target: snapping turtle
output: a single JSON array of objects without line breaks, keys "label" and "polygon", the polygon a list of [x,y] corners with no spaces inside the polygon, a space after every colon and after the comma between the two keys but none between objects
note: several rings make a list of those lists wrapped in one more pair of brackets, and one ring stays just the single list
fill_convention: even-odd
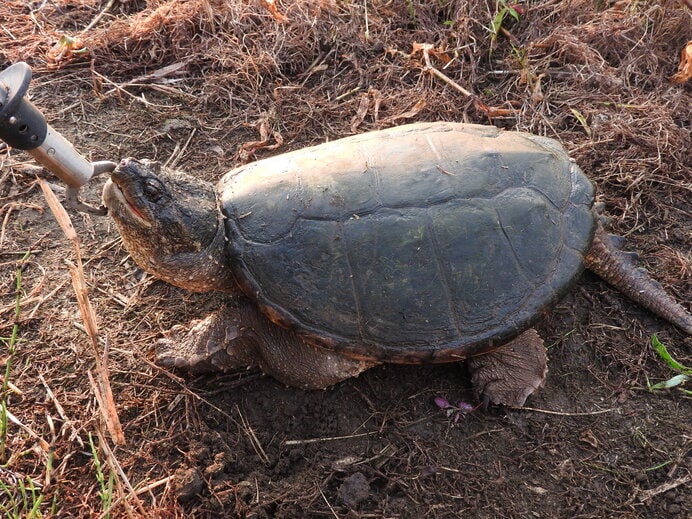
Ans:
[{"label": "snapping turtle", "polygon": [[103,198],[130,254],[142,269],[172,284],[195,291],[230,291],[238,294],[233,303],[187,328],[178,325],[156,345],[159,363],[197,372],[256,365],[284,383],[305,388],[324,388],[381,362],[410,363],[468,361],[476,395],[496,404],[519,405],[546,379],[546,358],[542,340],[531,326],[570,289],[586,266],[640,303],[692,335],[692,317],[617,248],[616,239],[604,233],[593,205],[594,187],[556,140],[479,125],[428,122],[363,134],[265,159],[231,170],[215,186],[178,171],[161,171],[152,164],[125,158],[104,187]]}]

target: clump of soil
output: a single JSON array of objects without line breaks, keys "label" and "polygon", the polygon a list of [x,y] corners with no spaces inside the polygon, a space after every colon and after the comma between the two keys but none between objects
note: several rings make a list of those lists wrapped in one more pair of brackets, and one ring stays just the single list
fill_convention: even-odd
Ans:
[{"label": "clump of soil", "polygon": [[[587,274],[538,328],[549,346],[550,372],[546,387],[529,400],[530,409],[448,414],[433,404],[434,397],[473,403],[467,375],[460,366],[381,366],[323,392],[289,389],[254,371],[186,379],[151,364],[152,344],[170,326],[204,316],[222,304],[222,296],[187,293],[145,276],[127,256],[109,219],[71,212],[80,241],[89,294],[98,320],[117,411],[127,442],[117,447],[107,433],[89,376],[95,369],[93,350],[83,329],[66,259],[74,260],[73,249],[48,211],[28,155],[6,148],[0,157],[0,333],[5,371],[4,401],[13,418],[0,438],[0,511],[24,517],[35,503],[44,516],[97,517],[109,509],[112,517],[623,517],[686,517],[692,507],[691,397],[678,389],[647,391],[646,386],[676,375],[651,349],[649,336],[655,332],[676,359],[689,366],[692,340]],[[692,301],[691,87],[669,81],[692,31],[692,15],[684,2],[545,2],[513,5],[486,1],[388,2],[166,0],[21,2],[9,0],[0,5],[3,34],[0,67],[26,59],[35,71],[30,94],[52,125],[92,159],[153,158],[212,180],[237,164],[351,134],[417,121],[466,121],[534,132],[559,139],[596,184],[613,232],[623,235],[655,277],[683,304]],[[97,200],[102,179],[83,191],[87,200]],[[20,483],[36,489],[21,496]]]}]

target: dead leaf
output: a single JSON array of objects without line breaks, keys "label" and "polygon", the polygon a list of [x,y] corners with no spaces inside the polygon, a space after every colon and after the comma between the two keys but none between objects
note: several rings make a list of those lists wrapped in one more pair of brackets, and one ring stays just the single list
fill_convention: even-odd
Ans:
[{"label": "dead leaf", "polygon": [[403,119],[409,119],[416,116],[426,105],[425,99],[420,99],[411,109],[407,111],[387,118],[382,121],[386,124],[391,124],[396,121]]},{"label": "dead leaf", "polygon": [[66,35],[62,35],[56,44],[48,50],[46,58],[48,68],[52,69],[56,69],[80,57],[85,58],[89,56],[89,51],[79,37],[73,37]]},{"label": "dead leaf", "polygon": [[682,50],[681,55],[680,62],[677,73],[669,78],[670,81],[675,84],[681,84],[686,82],[692,78],[692,40],[690,40]]},{"label": "dead leaf", "polygon": [[430,51],[435,47],[431,44],[425,43],[420,43],[414,42],[412,46],[412,50],[411,54],[412,56],[418,53],[419,52]]},{"label": "dead leaf", "polygon": [[380,91],[376,89],[372,88],[368,91],[372,96],[374,101],[373,116],[375,122],[379,122],[379,112],[382,101],[382,95]]},{"label": "dead leaf", "polygon": [[534,81],[532,90],[531,97],[532,102],[537,103],[541,102],[544,98],[544,94],[543,94],[541,81],[546,75],[544,72],[535,77],[535,81]]},{"label": "dead leaf", "polygon": [[263,0],[267,8],[278,23],[284,23],[288,22],[288,18],[284,15],[280,13],[276,4],[275,0]]},{"label": "dead leaf", "polygon": [[586,430],[580,435],[579,439],[583,442],[590,445],[595,448],[598,448],[599,443],[593,432],[590,430]]},{"label": "dead leaf", "polygon": [[352,133],[356,133],[358,126],[362,123],[366,116],[370,105],[369,93],[361,94],[360,102],[356,113],[351,120],[350,129]]},{"label": "dead leaf", "polygon": [[434,45],[426,43],[417,43],[413,42],[412,48],[411,57],[420,52],[436,58],[440,60],[445,66],[452,61],[452,59],[447,52],[441,48],[435,48]]},{"label": "dead leaf", "polygon": [[[260,136],[260,140],[250,141],[241,145],[239,151],[236,153],[235,157],[244,163],[248,162],[258,149],[274,150],[283,145],[284,141],[283,137],[279,131],[271,128],[271,123],[275,118],[275,114],[273,110],[268,113],[264,113],[254,124],[248,125],[258,129]],[[274,143],[270,144],[273,138]]]}]

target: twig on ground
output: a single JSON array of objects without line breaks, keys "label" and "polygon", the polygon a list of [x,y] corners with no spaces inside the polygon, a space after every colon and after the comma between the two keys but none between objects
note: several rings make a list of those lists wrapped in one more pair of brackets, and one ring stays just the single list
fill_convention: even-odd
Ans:
[{"label": "twig on ground", "polygon": [[260,458],[265,464],[269,464],[270,462],[269,458],[264,450],[255,433],[249,423],[240,410],[239,406],[236,403],[235,407],[247,436],[248,436],[255,451]]},{"label": "twig on ground", "polygon": [[332,506],[323,492],[321,488],[318,487],[319,492],[330,510],[336,519],[340,519],[338,515]]},{"label": "twig on ground", "polygon": [[165,109],[175,108],[175,105],[164,105],[153,103],[147,100],[142,96],[137,96],[129,92],[125,87],[132,86],[136,86],[143,87],[147,86],[152,89],[162,91],[169,94],[173,94],[188,97],[195,97],[173,88],[154,84],[139,84],[134,85],[128,84],[120,85],[109,79],[95,70],[91,70],[93,74],[103,81],[115,87],[102,95],[109,95],[116,91],[123,93],[135,100],[142,103],[146,106],[154,108],[167,108]]},{"label": "twig on ground", "polygon": [[63,407],[60,403],[45,379],[43,374],[39,374],[39,378],[45,389],[48,396],[53,403],[60,417],[63,421],[62,429],[63,429],[69,426],[73,432],[72,437],[79,443],[80,447],[84,448],[84,443],[80,435],[74,426],[74,422],[67,416]]},{"label": "twig on ground", "polygon": [[63,421],[69,421],[62,406],[57,400],[52,390],[47,383],[43,375],[44,374],[39,374],[39,379],[42,383],[45,389],[48,396],[53,403],[58,413]]},{"label": "twig on ground", "polygon": [[140,495],[150,491],[158,487],[168,483],[173,480],[175,476],[166,476],[166,477],[148,484],[135,490],[136,495]]},{"label": "twig on ground", "polygon": [[[125,509],[128,516],[134,519],[136,516],[130,506],[132,504],[137,507],[140,517],[145,517],[147,513],[142,503],[117,459],[102,434],[100,429],[96,429],[96,433],[99,439],[99,446],[105,455],[105,459],[112,472],[118,476],[114,480],[117,487],[119,488],[121,496],[128,495],[131,499],[132,503],[128,500],[124,498]],[[90,381],[94,384],[93,379],[90,374]],[[110,510],[113,510],[113,505],[111,505]],[[125,489],[121,488],[124,484]]]},{"label": "twig on ground", "polygon": [[[49,206],[58,223],[66,236],[72,243],[75,254],[76,266],[68,262],[74,288],[83,322],[93,348],[95,361],[99,380],[97,399],[101,405],[101,410],[110,434],[116,445],[125,445],[125,438],[115,405],[109,379],[107,363],[102,362],[101,354],[98,344],[98,328],[95,314],[88,297],[88,290],[85,282],[78,236],[66,211],[45,181],[38,179],[39,183]],[[103,354],[107,356],[107,344]]]},{"label": "twig on ground", "polygon": [[17,202],[11,202],[0,208],[0,214],[6,207],[6,211],[0,230],[0,245],[1,247],[5,239],[6,227],[9,220],[10,215],[14,209],[25,207],[37,210],[43,209],[34,204],[23,203]]},{"label": "twig on ground", "polygon": [[430,73],[467,97],[474,97],[473,93],[467,90],[447,76],[432,65],[429,55],[429,52],[433,45],[428,44],[421,47],[423,54],[426,66],[424,70]]},{"label": "twig on ground", "polygon": [[282,443],[288,446],[309,444],[330,441],[342,440],[349,439],[377,434],[377,430],[372,432],[360,433],[357,434],[340,436],[330,437],[316,438],[300,440],[286,440]]},{"label": "twig on ground", "polygon": [[[21,396],[23,393],[18,387],[8,380],[6,383],[8,389],[12,391],[14,393]],[[0,374],[0,385],[2,385],[4,381],[4,376]]]},{"label": "twig on ground", "polygon": [[32,437],[38,441],[41,448],[44,452],[48,452],[50,449],[50,445],[39,435],[35,432],[29,427],[20,422],[10,411],[6,409],[5,411],[7,415],[8,420],[19,427]]},{"label": "twig on ground", "polygon": [[[22,299],[20,303],[20,307],[23,307],[28,304],[36,302],[36,306],[34,307],[26,318],[27,319],[32,319],[40,306],[44,302],[54,295],[58,291],[66,285],[66,281],[61,283],[52,291],[48,295],[44,296],[33,296]],[[12,312],[16,309],[16,304],[12,303],[14,304],[9,304],[0,308],[0,315],[5,313]]]},{"label": "twig on ground", "polygon": [[602,414],[619,411],[619,408],[612,408],[594,411],[584,412],[566,412],[547,410],[529,407],[522,406],[520,407],[511,407],[511,409],[519,410],[536,412],[546,414],[561,416],[589,416]]},{"label": "twig on ground", "polygon": [[664,483],[652,489],[646,490],[642,490],[638,495],[639,501],[642,502],[648,501],[657,495],[667,492],[682,485],[692,482],[692,474],[688,474],[673,481]]},{"label": "twig on ground", "polygon": [[193,128],[185,143],[180,148],[177,142],[176,147],[164,164],[164,167],[169,168],[175,168],[189,146],[190,143],[196,132],[196,128]]},{"label": "twig on ground", "polygon": [[[161,479],[146,485],[135,490],[135,495],[139,496],[148,492],[160,486],[167,484],[174,479],[174,476],[168,476]],[[117,498],[113,500],[109,509],[102,512],[98,519],[104,519],[109,516],[112,512],[112,510],[124,500],[130,496],[130,494],[121,494]]]},{"label": "twig on ground", "polygon": [[87,32],[97,25],[98,23],[114,4],[115,0],[109,0],[107,4],[104,7],[81,32],[83,33]]}]

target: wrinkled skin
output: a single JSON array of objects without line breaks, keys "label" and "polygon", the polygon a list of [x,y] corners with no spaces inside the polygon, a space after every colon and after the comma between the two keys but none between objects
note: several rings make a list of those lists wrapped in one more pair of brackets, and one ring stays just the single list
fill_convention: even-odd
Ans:
[{"label": "wrinkled skin", "polygon": [[127,159],[120,164],[104,187],[103,198],[130,255],[146,271],[168,283],[194,291],[204,292],[213,290],[232,291],[236,286],[231,273],[226,264],[224,253],[224,237],[213,186],[183,173],[167,172],[163,176],[156,165]]}]

